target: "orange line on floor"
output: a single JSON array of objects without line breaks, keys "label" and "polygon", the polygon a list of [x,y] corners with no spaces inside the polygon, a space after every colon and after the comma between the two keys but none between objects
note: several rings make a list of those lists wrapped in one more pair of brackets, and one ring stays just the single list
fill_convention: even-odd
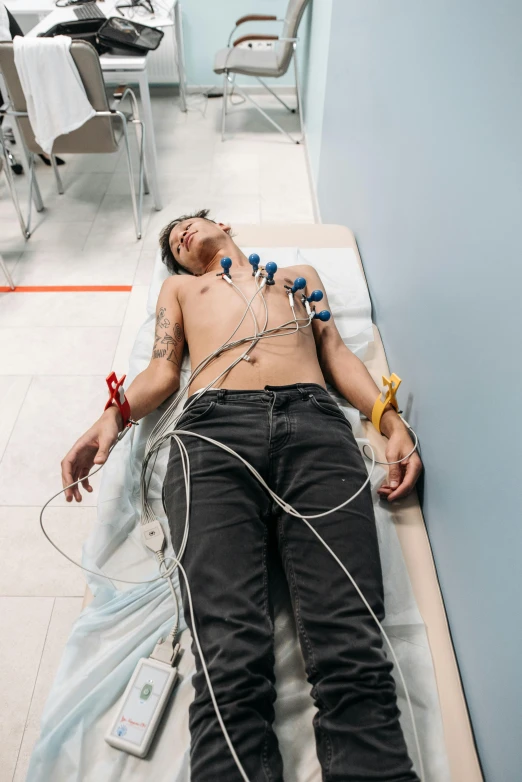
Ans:
[{"label": "orange line on floor", "polygon": [[133,286],[105,286],[87,285],[85,286],[18,286],[13,290],[6,286],[0,286],[0,293],[18,293],[41,292],[130,292]]}]

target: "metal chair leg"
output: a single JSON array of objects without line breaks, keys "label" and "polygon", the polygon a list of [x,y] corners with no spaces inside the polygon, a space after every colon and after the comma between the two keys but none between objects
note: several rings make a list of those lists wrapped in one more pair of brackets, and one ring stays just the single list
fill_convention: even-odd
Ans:
[{"label": "metal chair leg", "polygon": [[15,174],[23,173],[23,167],[16,159],[12,152],[6,144],[4,148],[4,152],[8,163]]},{"label": "metal chair leg", "polygon": [[146,164],[145,159],[143,162],[143,185],[145,195],[150,193],[149,184],[147,173]]},{"label": "metal chair leg", "polygon": [[245,92],[236,84],[235,88],[237,91],[244,99],[249,101],[265,118],[269,122],[280,132],[288,138],[292,143],[299,144],[301,143],[301,140],[296,140],[283,128],[271,117],[264,111],[261,107],[252,97],[252,96]]},{"label": "metal chair leg", "polygon": [[296,113],[296,109],[291,107],[284,101],[283,101],[281,97],[275,93],[275,91],[270,88],[271,87],[259,77],[256,77],[257,79],[267,91],[271,93],[290,113]]},{"label": "metal chair leg", "polygon": [[145,133],[143,122],[140,120],[132,120],[135,126],[140,128],[139,133],[136,131],[138,143],[139,150],[141,155],[140,160],[140,166],[142,163],[143,169],[143,188],[145,194],[149,194],[149,185],[147,171],[147,167],[145,158],[142,153],[144,149],[144,131]]},{"label": "metal chair leg", "polygon": [[[139,115],[139,107],[133,90],[127,87],[119,99],[120,104],[126,97],[130,100],[133,111],[132,119],[131,120],[135,126],[138,145],[140,156],[140,167],[142,164],[143,170],[143,188],[145,193],[149,195],[149,180],[147,170],[147,165],[144,153],[144,144],[145,126]],[[141,173],[140,175],[140,183],[141,181]],[[139,125],[139,132],[137,128]]]},{"label": "metal chair leg", "polygon": [[135,191],[135,186],[133,170],[127,129],[125,123],[124,130],[124,136],[127,160],[128,173],[131,195],[132,207],[137,241],[141,239],[141,214],[138,209]]},{"label": "metal chair leg", "polygon": [[0,267],[3,271],[8,282],[9,287],[13,290],[15,289],[14,281],[13,280],[5,262],[1,254],[0,255]]},{"label": "metal chair leg", "polygon": [[9,172],[8,171],[8,165],[4,165],[4,171],[12,202],[15,208],[22,233],[25,239],[28,239],[30,235],[29,229],[24,220],[15,187]]},{"label": "metal chair leg", "polygon": [[[34,154],[29,152],[29,189],[28,204],[27,227],[27,238],[29,238],[31,230],[32,209],[33,197],[33,192],[35,185],[38,190],[38,196],[41,201],[41,197],[36,179],[34,169]],[[42,204],[42,210],[43,208],[43,202]]]},{"label": "metal chair leg", "polygon": [[[18,121],[15,121],[12,126],[13,133],[16,141],[18,151],[22,160],[21,161],[26,173],[30,172],[31,165],[30,163],[31,153],[28,151],[18,125]],[[39,212],[43,211],[44,206],[37,180],[35,176],[33,186],[33,200],[35,208]]]},{"label": "metal chair leg", "polygon": [[58,194],[64,194],[64,189],[62,181],[56,161],[56,157],[51,153],[50,157],[53,170],[57,186]]},{"label": "metal chair leg", "polygon": [[145,129],[142,120],[132,120],[135,127],[139,126],[140,131],[137,135],[139,150],[138,190],[138,204],[137,204],[139,220],[139,233],[141,238],[141,233],[143,206],[143,193],[148,191],[148,183],[146,175],[146,168],[144,152],[144,141]]},{"label": "metal chair leg", "polygon": [[223,78],[223,100],[222,115],[222,119],[221,140],[224,141],[227,109],[228,93],[228,74],[229,73],[225,72]]},{"label": "metal chair leg", "polygon": [[296,90],[297,106],[299,113],[301,133],[301,137],[300,141],[303,141],[305,132],[304,129],[304,120],[303,115],[300,82],[298,65],[297,54],[297,49],[295,41],[293,45],[294,49],[293,53],[295,76]]},{"label": "metal chair leg", "polygon": [[15,210],[17,215],[22,233],[25,239],[29,239],[30,233],[31,205],[33,176],[34,173],[31,169],[31,160],[32,156],[29,158],[30,162],[30,167],[29,207],[28,211],[27,226],[24,220],[12,174],[5,152],[5,142],[0,126],[0,148],[2,155],[2,166]]},{"label": "metal chair leg", "polygon": [[147,171],[146,161],[144,157],[142,162],[143,172],[143,192],[148,195],[150,193],[148,176]]},{"label": "metal chair leg", "polygon": [[44,208],[44,206],[38,182],[36,175],[34,171],[34,156],[32,153],[28,153],[28,162],[29,172],[32,178],[32,198],[37,212],[41,212]]},{"label": "metal chair leg", "polygon": [[[136,198],[134,178],[127,126],[127,120],[125,116],[121,111],[115,110],[114,113],[119,116],[122,122],[123,133],[127,160],[127,164],[134,220],[137,240],[141,239],[142,206],[143,164],[143,143],[140,146],[140,165],[139,176],[140,180],[139,185],[138,203]],[[143,135],[140,140],[143,142]],[[135,122],[139,122],[137,119]]]}]

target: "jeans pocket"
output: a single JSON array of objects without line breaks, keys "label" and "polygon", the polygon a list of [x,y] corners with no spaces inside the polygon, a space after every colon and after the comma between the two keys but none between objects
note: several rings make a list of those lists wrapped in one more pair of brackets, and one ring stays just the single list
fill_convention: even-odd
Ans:
[{"label": "jeans pocket", "polygon": [[198,402],[193,405],[189,406],[187,410],[183,412],[176,426],[176,429],[182,429],[189,425],[191,425],[195,422],[210,414],[216,405],[216,401],[212,401],[205,403],[203,399],[201,402]]},{"label": "jeans pocket", "polygon": [[328,396],[328,397],[322,395],[318,398],[312,393],[309,398],[314,406],[323,413],[342,421],[348,425],[350,429],[352,428],[350,423],[340,408],[335,400]]}]

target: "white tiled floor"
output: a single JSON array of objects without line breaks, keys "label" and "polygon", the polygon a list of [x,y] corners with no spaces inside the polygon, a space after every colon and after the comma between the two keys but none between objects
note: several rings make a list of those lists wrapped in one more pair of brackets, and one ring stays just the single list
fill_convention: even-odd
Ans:
[{"label": "white tiled floor", "polygon": [[[113,367],[118,373],[126,372],[129,353],[144,310],[160,229],[172,218],[191,209],[210,208],[214,217],[230,222],[314,222],[304,146],[294,146],[270,128],[251,108],[235,107],[228,121],[230,132],[224,144],[220,139],[221,100],[212,100],[185,115],[181,111],[166,89],[153,91],[153,108],[164,209],[155,212],[149,195],[145,200],[143,240],[135,241],[124,159],[121,154],[70,157],[62,171],[66,192],[58,197],[51,171],[41,164],[36,168],[46,208],[35,220],[35,231],[28,242],[23,241],[4,183],[0,182],[0,249],[17,285],[133,285],[132,292],[0,294],[0,682],[4,708],[0,715],[0,782],[22,782],[39,728],[39,719],[69,631],[80,610],[84,586],[83,574],[53,550],[38,528],[39,507],[60,488],[59,462],[74,441],[99,415],[106,398],[104,378]],[[58,497],[47,511],[46,525],[52,537],[74,558],[81,557],[81,546],[95,517],[97,477],[93,478],[94,493],[73,508]],[[274,112],[292,131],[296,121],[270,99]],[[16,184],[25,194],[23,177]]]}]

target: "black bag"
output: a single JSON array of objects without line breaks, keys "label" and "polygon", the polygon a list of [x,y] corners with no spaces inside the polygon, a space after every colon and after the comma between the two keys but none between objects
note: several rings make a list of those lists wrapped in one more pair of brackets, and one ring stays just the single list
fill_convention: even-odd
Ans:
[{"label": "black bag", "polygon": [[43,33],[40,33],[38,37],[53,37],[59,35],[65,35],[70,37],[74,40],[84,40],[90,43],[97,51],[101,55],[109,52],[109,47],[99,42],[97,37],[99,29],[106,20],[102,18],[93,18],[91,19],[80,19],[63,22],[57,24]]},{"label": "black bag", "polygon": [[48,30],[39,34],[39,37],[53,37],[59,35],[65,35],[70,37],[74,40],[84,40],[90,43],[100,55],[106,54],[139,56],[157,48],[164,35],[162,30],[117,17],[106,18],[96,17],[91,19],[79,19],[58,23]]},{"label": "black bag", "polygon": [[98,30],[97,36],[100,44],[112,48],[110,49],[123,47],[133,51],[138,54],[145,54],[149,51],[157,49],[165,33],[160,29],[140,24],[130,20],[118,17],[109,17],[101,26]]}]

